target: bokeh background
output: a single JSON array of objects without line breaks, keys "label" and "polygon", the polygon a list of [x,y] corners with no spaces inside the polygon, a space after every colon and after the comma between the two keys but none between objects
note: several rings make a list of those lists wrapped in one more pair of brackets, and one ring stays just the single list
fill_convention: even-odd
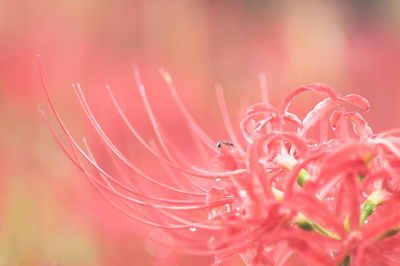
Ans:
[{"label": "bokeh background", "polygon": [[[197,120],[217,140],[226,139],[213,88],[217,81],[223,85],[229,109],[235,123],[243,107],[259,99],[258,75],[262,72],[266,74],[272,103],[277,104],[282,96],[299,85],[314,82],[326,82],[342,93],[360,93],[370,100],[373,109],[366,116],[375,132],[400,126],[400,1],[391,0],[320,1],[204,0],[112,0],[51,1],[45,0],[0,0],[0,265],[208,265],[212,258],[201,258],[170,252],[156,252],[146,240],[147,231],[120,214],[99,195],[60,150],[41,120],[37,106],[41,104],[48,108],[40,83],[40,78],[35,55],[39,53],[51,94],[66,123],[76,137],[94,135],[78,104],[71,87],[72,82],[80,81],[94,110],[107,131],[145,168],[150,168],[138,145],[132,142],[130,136],[117,120],[103,85],[110,84],[130,117],[143,134],[152,134],[132,76],[132,63],[136,62],[141,70],[151,101],[169,133],[181,141],[177,144],[190,153],[190,147],[181,135],[179,115],[167,96],[165,86],[157,70],[161,65],[170,72],[182,97]],[[312,99],[306,94],[292,107],[304,114]],[[242,265],[239,259],[229,265]]]}]

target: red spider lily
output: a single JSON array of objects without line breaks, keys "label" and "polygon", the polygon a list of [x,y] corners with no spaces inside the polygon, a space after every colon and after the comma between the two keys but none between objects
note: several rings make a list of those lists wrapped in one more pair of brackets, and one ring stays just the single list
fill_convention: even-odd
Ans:
[{"label": "red spider lily", "polygon": [[[130,132],[159,163],[159,167],[165,170],[165,175],[156,177],[146,173],[120,149],[104,131],[89,106],[79,84],[74,85],[74,90],[86,115],[109,153],[110,159],[114,166],[113,170],[106,169],[105,162],[98,161],[85,139],[82,147],[68,131],[57,112],[48,92],[42,75],[43,86],[53,113],[65,134],[72,149],[68,149],[56,135],[42,110],[43,117],[54,137],[69,158],[108,201],[130,219],[167,232],[175,241],[163,244],[178,251],[199,255],[215,255],[215,265],[239,254],[247,265],[287,265],[292,264],[317,265],[399,265],[400,239],[395,235],[400,229],[400,212],[395,212],[400,202],[399,182],[397,176],[400,171],[400,138],[396,137],[396,130],[374,135],[367,123],[359,113],[343,111],[342,105],[352,105],[365,111],[370,109],[368,101],[359,95],[339,95],[328,85],[316,83],[300,87],[285,97],[277,108],[269,103],[265,83],[261,82],[263,102],[250,106],[240,125],[242,138],[236,135],[229,118],[221,87],[217,86],[216,90],[223,118],[230,140],[218,142],[209,137],[194,120],[179,97],[167,72],[160,70],[173,98],[183,115],[198,152],[209,162],[209,167],[200,167],[183,155],[165,133],[154,113],[136,67],[134,73],[138,88],[159,144],[145,141],[124,113],[111,89],[107,89],[118,113]],[[327,97],[319,103],[302,119],[289,112],[290,105],[297,95],[309,91]],[[321,128],[320,139],[311,138],[310,130],[319,124]],[[161,238],[153,241],[163,242]]]}]

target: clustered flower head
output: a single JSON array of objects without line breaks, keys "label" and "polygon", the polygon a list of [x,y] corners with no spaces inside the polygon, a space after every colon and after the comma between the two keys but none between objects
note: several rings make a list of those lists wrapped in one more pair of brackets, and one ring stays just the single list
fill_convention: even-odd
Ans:
[{"label": "clustered flower head", "polygon": [[[110,155],[115,171],[107,170],[102,166],[106,162],[97,161],[85,139],[82,147],[68,131],[58,114],[43,82],[44,88],[54,114],[72,147],[68,149],[56,135],[50,126],[43,110],[43,117],[63,150],[105,198],[128,218],[164,231],[174,238],[174,243],[163,243],[178,251],[198,255],[214,255],[216,265],[239,255],[247,265],[352,265],[400,265],[400,240],[397,233],[400,229],[400,139],[396,130],[374,134],[360,113],[369,111],[370,107],[367,99],[355,94],[339,95],[328,85],[317,83],[299,87],[287,95],[277,107],[269,103],[265,86],[261,81],[263,101],[250,106],[240,124],[241,136],[237,136],[228,116],[221,87],[216,88],[218,101],[229,138],[219,142],[208,136],[195,121],[180,99],[168,73],[161,69],[161,73],[173,98],[183,115],[197,151],[208,163],[209,167],[200,167],[182,154],[166,134],[154,114],[136,67],[134,72],[138,88],[158,142],[145,141],[124,113],[112,91],[108,86],[110,97],[127,129],[159,163],[157,167],[165,172],[162,176],[150,176],[121,150],[104,131],[92,112],[79,85],[73,87],[88,118]],[[325,97],[302,119],[287,110],[296,96],[309,90]],[[351,106],[361,112],[344,111]],[[311,131],[319,128],[320,133],[317,137]],[[162,243],[162,239],[154,239]]]}]

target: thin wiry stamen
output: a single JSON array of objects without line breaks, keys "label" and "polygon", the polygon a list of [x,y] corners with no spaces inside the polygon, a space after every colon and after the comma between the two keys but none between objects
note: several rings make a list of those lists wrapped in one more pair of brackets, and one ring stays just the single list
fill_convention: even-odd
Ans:
[{"label": "thin wiry stamen", "polygon": [[[107,145],[125,164],[129,166],[132,170],[142,172],[135,167],[133,163],[126,158],[115,146],[107,136],[102,129],[94,117],[90,109],[87,104],[86,100],[82,91],[79,84],[76,85],[78,86],[74,86],[74,90],[81,104],[81,105],[93,126],[94,126],[96,130]],[[183,168],[178,166],[167,160],[159,159],[163,161],[163,162],[183,173],[191,175],[202,178],[215,179],[215,177],[224,178],[228,178],[233,175],[239,175],[245,173],[246,171],[245,169],[241,169],[233,171],[219,172],[217,173],[204,170],[195,172]]]},{"label": "thin wiry stamen", "polygon": [[[110,86],[106,85],[106,88],[111,97],[112,101],[120,116],[123,120],[125,124],[138,141],[153,155],[163,163],[167,164],[168,166],[168,160],[163,157],[162,157],[161,153],[160,153],[146,143],[144,140],[135,129],[128,119],[127,118],[125,114],[121,108],[119,104],[111,90]],[[180,184],[178,180],[174,180],[175,183],[179,185]],[[174,174],[170,176],[174,177]]]},{"label": "thin wiry stamen", "polygon": [[[161,162],[160,162],[164,169],[175,183],[178,183],[180,187],[183,187],[185,181],[191,185],[187,188],[189,189],[193,189],[193,188],[200,191],[204,193],[208,191],[208,190],[200,185],[201,184],[196,183],[196,180],[192,180],[189,175],[183,174],[178,172],[177,174],[167,165]],[[150,144],[156,152],[158,149],[155,143],[154,142],[150,142]],[[176,157],[178,158],[182,158],[185,156],[180,156],[178,149],[174,149],[176,152]],[[178,176],[180,177],[181,175],[184,177],[179,179],[181,180],[178,180]]]},{"label": "thin wiry stamen", "polygon": [[238,148],[241,153],[243,153],[244,152],[237,137],[235,133],[231,122],[229,116],[225,102],[224,96],[221,85],[217,84],[215,87],[216,92],[220,109],[226,129],[230,138],[235,144]]},{"label": "thin wiry stamen", "polygon": [[[158,201],[163,203],[172,204],[195,205],[199,205],[203,204],[204,201],[195,201],[181,200],[177,200],[162,198],[151,196],[146,195],[146,193],[143,193],[137,192],[129,187],[127,187],[129,192],[135,195],[135,196],[143,198],[149,202],[152,201]],[[86,140],[87,139],[83,139],[84,144],[89,156],[94,163],[100,168]],[[103,174],[104,169],[103,171],[98,171],[99,175],[100,175],[107,185],[108,187],[113,188],[112,184],[110,183],[108,175]],[[221,205],[226,204],[224,201]]]},{"label": "thin wiry stamen", "polygon": [[262,102],[267,103],[269,103],[269,96],[268,89],[267,78],[265,73],[260,73],[259,76],[259,80],[261,95]]},{"label": "thin wiry stamen", "polygon": [[[202,225],[198,226],[198,222],[193,222],[182,218],[176,215],[169,212],[169,210],[185,210],[180,207],[176,206],[171,206],[172,208],[165,206],[157,204],[147,201],[147,206],[150,207],[152,211],[157,210],[168,217],[172,218],[176,221],[180,222],[184,225],[191,226],[196,226],[201,228],[204,227],[210,231],[213,227]],[[133,203],[142,205],[146,206],[146,202],[139,201],[131,198],[119,193],[113,188],[111,184],[107,187],[100,183],[86,170],[85,173],[94,181],[107,190],[113,192],[118,198],[122,202],[130,209],[130,211],[136,212],[135,207],[129,203]],[[88,153],[92,160],[96,163],[96,162],[91,152],[89,147],[85,145],[88,151]],[[99,173],[105,181],[106,180],[102,173]],[[180,225],[175,225],[178,227],[175,229],[181,229]],[[190,207],[189,202],[187,202],[186,207]],[[110,195],[102,193],[107,197]],[[157,212],[156,216],[160,218]],[[226,204],[224,201],[222,205]],[[219,226],[216,230],[220,229]],[[207,207],[212,207],[211,205]],[[115,201],[114,202],[116,205]]]},{"label": "thin wiry stamen", "polygon": [[183,103],[178,94],[174,86],[171,78],[169,74],[162,68],[160,68],[160,73],[162,77],[163,77],[167,84],[167,86],[172,96],[178,107],[181,111],[187,121],[186,125],[190,126],[197,136],[198,135],[199,139],[203,141],[203,142],[209,149],[214,150],[213,144],[214,142],[201,128],[195,121]]},{"label": "thin wiry stamen", "polygon": [[[41,79],[43,88],[50,105],[53,113],[57,120],[61,128],[67,136],[69,140],[84,157],[91,163],[92,162],[79,146],[66,128],[60,117],[57,112],[52,100],[48,92],[41,67],[39,64],[40,69]],[[149,181],[166,189],[183,194],[187,194],[195,196],[203,196],[205,195],[188,192],[183,191],[168,186],[147,175],[140,171],[136,172]],[[54,132],[48,122],[48,120],[45,115],[44,110],[41,110],[41,114],[45,121],[52,134],[64,152],[71,160],[75,164],[77,164],[70,154],[66,149],[61,143],[59,139]]]},{"label": "thin wiry stamen", "polygon": [[[206,208],[210,208],[218,206],[224,205],[231,202],[230,200],[226,200],[221,202],[216,202],[209,205],[190,205],[186,204],[183,206],[173,206],[158,204],[153,204],[155,203],[150,204],[146,202],[130,197],[127,196],[115,190],[113,186],[108,186],[102,183],[98,183],[99,185],[118,196],[126,200],[140,205],[149,206],[156,208],[166,209],[173,210],[196,210]],[[96,167],[97,169],[101,169],[101,171],[99,172],[104,180],[106,173],[109,180],[113,180],[114,181],[115,179],[110,178],[110,176],[103,170],[97,165],[93,158],[89,155],[88,156]],[[87,174],[92,177],[90,173],[86,171]],[[131,194],[132,193],[136,193],[130,189]],[[121,184],[118,182],[116,182],[116,184]],[[95,178],[96,182],[98,182],[97,178],[96,180]],[[109,184],[111,183],[106,182]]]}]

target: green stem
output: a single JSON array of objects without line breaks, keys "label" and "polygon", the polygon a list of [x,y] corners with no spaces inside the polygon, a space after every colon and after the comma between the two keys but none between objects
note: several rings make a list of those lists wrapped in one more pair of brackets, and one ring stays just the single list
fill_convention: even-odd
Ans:
[{"label": "green stem", "polygon": [[319,224],[312,221],[303,216],[304,215],[299,214],[295,219],[295,223],[297,226],[303,230],[308,231],[314,231],[320,234],[334,239],[339,240],[341,239],[340,236],[334,233],[330,232],[321,226]]},{"label": "green stem", "polygon": [[392,230],[390,230],[381,236],[380,239],[382,239],[396,235],[400,230],[400,227],[396,228]]},{"label": "green stem", "polygon": [[368,199],[364,202],[364,203],[362,207],[361,215],[360,220],[360,226],[362,226],[362,225],[368,217],[369,216],[376,210],[377,204],[375,204],[372,200]]},{"label": "green stem", "polygon": [[388,196],[386,191],[382,189],[377,189],[370,194],[364,203],[362,207],[360,219],[360,227],[362,226],[365,221],[376,209],[378,205],[386,201]]},{"label": "green stem", "polygon": [[351,265],[351,259],[350,255],[347,255],[343,261],[338,265],[341,266],[347,266]]}]

